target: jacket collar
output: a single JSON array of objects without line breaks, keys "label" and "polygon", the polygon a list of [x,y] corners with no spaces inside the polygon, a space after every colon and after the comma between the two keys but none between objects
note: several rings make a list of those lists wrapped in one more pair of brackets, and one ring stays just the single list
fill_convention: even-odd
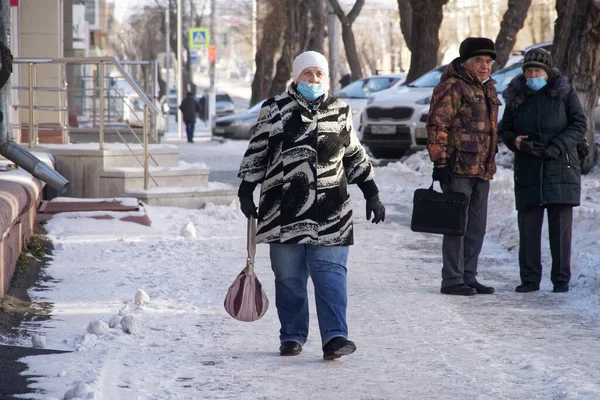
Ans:
[{"label": "jacket collar", "polygon": [[[512,80],[504,91],[503,96],[506,101],[507,107],[511,108],[515,108],[521,105],[529,94],[530,95],[537,93],[526,85],[526,77],[522,74],[520,74]],[[572,88],[569,79],[564,75],[562,75],[558,69],[553,68],[547,81],[547,85],[538,92],[549,96],[555,98],[565,99]]]},{"label": "jacket collar", "polygon": [[496,83],[491,77],[482,84],[479,81],[475,75],[463,67],[461,59],[457,56],[451,63],[447,65],[442,74],[441,79],[442,82],[451,78],[456,78],[461,79],[473,85],[487,87]]}]

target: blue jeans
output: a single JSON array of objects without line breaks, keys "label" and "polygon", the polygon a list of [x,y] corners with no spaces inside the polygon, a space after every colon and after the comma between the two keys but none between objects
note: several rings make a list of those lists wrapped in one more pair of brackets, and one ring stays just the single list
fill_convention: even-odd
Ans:
[{"label": "blue jeans", "polygon": [[186,129],[187,138],[188,142],[192,143],[194,138],[195,120],[193,121],[184,121]]},{"label": "blue jeans", "polygon": [[309,313],[307,283],[309,274],[314,285],[316,306],[321,338],[323,345],[333,338],[339,336],[347,338],[348,334],[346,319],[347,298],[346,283],[346,264],[349,250],[349,246],[323,246],[296,244],[270,244],[270,252],[271,266],[275,274],[276,306],[281,326],[280,333],[280,341],[295,341],[303,345],[307,341],[309,326]]}]

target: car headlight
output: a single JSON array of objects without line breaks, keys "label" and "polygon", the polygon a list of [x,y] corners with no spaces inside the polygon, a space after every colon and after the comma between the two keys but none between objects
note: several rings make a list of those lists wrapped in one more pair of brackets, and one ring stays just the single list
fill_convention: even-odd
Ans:
[{"label": "car headlight", "polygon": [[428,96],[428,97],[421,99],[417,101],[414,102],[417,104],[422,105],[426,105],[430,104],[431,100],[431,96]]},{"label": "car headlight", "polygon": [[367,101],[367,105],[369,105],[374,102],[375,98],[375,97],[376,96],[373,95],[369,96],[369,97]]}]

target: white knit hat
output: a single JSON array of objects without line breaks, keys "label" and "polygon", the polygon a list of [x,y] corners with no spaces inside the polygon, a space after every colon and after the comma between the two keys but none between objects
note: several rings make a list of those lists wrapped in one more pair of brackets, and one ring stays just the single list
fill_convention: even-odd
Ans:
[{"label": "white knit hat", "polygon": [[296,82],[301,74],[306,68],[313,67],[317,67],[323,70],[323,71],[328,80],[329,78],[329,72],[327,59],[321,54],[317,52],[313,51],[306,51],[297,56],[294,60],[293,65],[292,77],[294,82]]}]

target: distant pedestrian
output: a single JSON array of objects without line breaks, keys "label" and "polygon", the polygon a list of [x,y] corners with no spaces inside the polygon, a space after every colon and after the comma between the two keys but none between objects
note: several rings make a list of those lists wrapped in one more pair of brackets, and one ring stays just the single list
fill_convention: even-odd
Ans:
[{"label": "distant pedestrian", "polygon": [[352,82],[352,78],[351,74],[347,73],[344,75],[343,75],[339,81],[341,88],[342,88],[348,85]]},{"label": "distant pedestrian", "polygon": [[[349,184],[357,184],[366,198],[366,218],[376,224],[385,220],[385,209],[379,198],[372,165],[353,128],[351,109],[347,104],[328,94],[328,62],[322,54],[309,50],[297,56],[293,63],[293,82],[286,92],[266,100],[262,107],[254,130],[240,167],[239,176],[242,180],[238,193],[241,209],[245,216],[258,218],[257,243],[269,243],[271,266],[275,276],[276,305],[280,322],[280,356],[294,356],[299,354],[308,337],[309,317],[307,282],[310,275],[315,288],[316,306],[324,359],[330,360],[353,353],[357,347],[349,339],[346,319],[347,297],[346,266],[349,248],[353,241],[352,209],[348,189]],[[258,212],[253,199],[253,190],[261,183],[260,206]]]},{"label": "distant pedestrian", "polygon": [[514,186],[519,232],[519,260],[521,284],[515,288],[517,292],[539,291],[542,274],[541,251],[541,233],[545,209],[548,215],[549,240],[552,259],[551,278],[554,292],[568,292],[571,272],[570,267],[573,207],[579,205],[581,188],[580,165],[577,146],[583,139],[587,126],[586,117],[576,93],[567,77],[553,67],[550,54],[542,49],[533,49],[525,54],[523,73],[512,80],[503,94],[507,104],[500,126],[500,134],[507,147],[514,152]]},{"label": "distant pedestrian", "polygon": [[187,140],[189,143],[193,143],[194,135],[195,124],[197,119],[200,112],[200,105],[196,100],[195,96],[193,92],[188,92],[186,98],[183,99],[181,104],[179,107],[182,113],[183,117],[183,122],[185,123],[186,127]]},{"label": "distant pedestrian", "polygon": [[434,89],[427,123],[429,155],[434,164],[433,180],[439,181],[444,192],[449,191],[465,193],[469,199],[466,231],[464,236],[444,235],[442,247],[443,262],[441,292],[450,295],[492,294],[496,291],[493,287],[485,286],[477,281],[478,258],[483,244],[486,229],[488,198],[490,182],[496,170],[495,158],[498,142],[497,122],[499,101],[497,97],[494,80],[490,78],[491,68],[496,58],[495,45],[491,39],[480,37],[469,37],[460,44],[459,51],[460,56],[451,62],[443,72],[440,83]]},{"label": "distant pedestrian", "polygon": [[198,101],[199,105],[199,118],[204,122],[206,122],[207,118],[207,103],[206,99],[207,95],[203,95]]}]

